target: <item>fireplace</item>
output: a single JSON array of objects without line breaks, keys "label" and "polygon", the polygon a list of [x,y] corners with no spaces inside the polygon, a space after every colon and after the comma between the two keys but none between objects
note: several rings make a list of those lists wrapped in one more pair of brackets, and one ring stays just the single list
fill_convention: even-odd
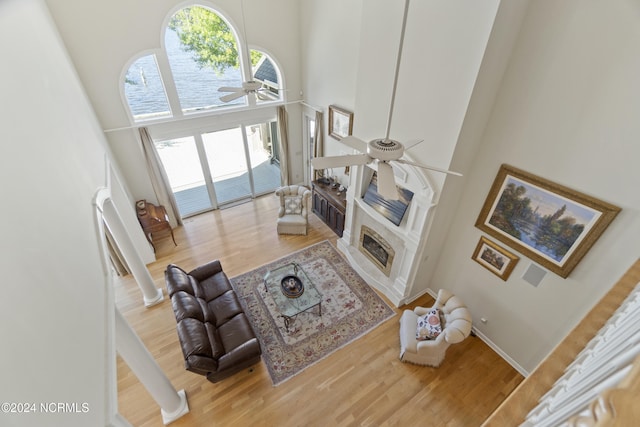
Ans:
[{"label": "fireplace", "polygon": [[361,227],[360,238],[360,243],[359,248],[362,253],[388,277],[390,274],[391,268],[395,253],[393,249],[385,239],[369,227],[364,225]]},{"label": "fireplace", "polygon": [[428,256],[425,252],[425,243],[429,233],[431,213],[438,201],[432,185],[424,171],[420,168],[402,164],[393,166],[397,185],[413,193],[411,203],[406,206],[406,211],[402,220],[393,222],[364,200],[375,169],[369,165],[354,167],[350,174],[350,184],[347,193],[347,208],[343,236],[337,241],[337,246],[349,261],[352,266],[365,281],[385,295],[392,303],[399,307],[412,301],[427,291],[424,282],[416,280],[419,269]]}]

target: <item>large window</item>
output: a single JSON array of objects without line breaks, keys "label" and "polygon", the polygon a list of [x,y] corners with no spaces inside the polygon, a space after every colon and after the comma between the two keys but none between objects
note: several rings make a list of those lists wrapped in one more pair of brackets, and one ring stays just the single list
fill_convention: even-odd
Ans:
[{"label": "large window", "polygon": [[261,195],[273,192],[281,183],[279,166],[278,137],[275,120],[248,125],[243,125],[206,133],[195,133],[187,137],[175,138],[154,142],[166,172],[181,215],[185,217]]},{"label": "large window", "polygon": [[[137,122],[152,119],[176,117],[233,106],[248,106],[282,99],[281,74],[275,62],[266,53],[256,50],[250,50],[250,64],[245,64],[240,53],[245,41],[239,41],[235,34],[242,34],[231,27],[227,20],[211,9],[199,6],[192,6],[180,10],[171,17],[164,34],[164,49],[155,54],[139,57],[128,69],[123,82],[124,92],[132,119]],[[260,82],[260,88],[226,103],[219,98],[229,92],[218,92],[219,87],[243,88],[243,82],[252,80]]]},{"label": "large window", "polygon": [[125,98],[132,120],[145,126],[154,137],[154,142],[178,205],[179,216],[186,217],[272,192],[281,184],[279,161],[280,157],[275,105],[271,108],[250,108],[282,100],[282,77],[275,61],[265,53],[254,49],[245,55],[245,42],[240,38],[244,31],[232,27],[229,21],[213,10],[200,6],[191,6],[179,10],[169,18],[163,32],[163,48],[141,54],[127,68],[122,83]]}]

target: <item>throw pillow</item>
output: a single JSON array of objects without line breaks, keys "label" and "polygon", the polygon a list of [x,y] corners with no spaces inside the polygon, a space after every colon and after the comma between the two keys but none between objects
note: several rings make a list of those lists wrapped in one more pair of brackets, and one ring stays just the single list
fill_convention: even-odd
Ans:
[{"label": "throw pillow", "polygon": [[416,340],[426,340],[435,339],[442,331],[442,329],[439,310],[435,308],[431,308],[425,315],[418,317],[417,321]]},{"label": "throw pillow", "polygon": [[285,196],[284,199],[285,214],[302,214],[302,196]]}]

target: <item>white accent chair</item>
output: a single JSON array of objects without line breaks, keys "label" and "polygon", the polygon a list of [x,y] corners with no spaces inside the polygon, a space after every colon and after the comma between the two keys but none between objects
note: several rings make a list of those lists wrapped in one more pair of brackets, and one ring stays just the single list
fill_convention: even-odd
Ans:
[{"label": "white accent chair", "polygon": [[405,310],[400,319],[400,361],[417,364],[438,367],[444,359],[447,348],[452,344],[460,343],[471,334],[472,320],[470,312],[462,301],[447,290],[440,289],[433,307],[439,309],[442,314],[442,331],[435,339],[422,341],[416,339],[418,317],[425,315],[430,308],[416,307],[413,311]]},{"label": "white accent chair", "polygon": [[306,235],[307,231],[311,192],[307,187],[299,185],[291,185],[278,188],[275,193],[280,199],[280,208],[278,213],[277,230],[277,234],[289,234]]}]

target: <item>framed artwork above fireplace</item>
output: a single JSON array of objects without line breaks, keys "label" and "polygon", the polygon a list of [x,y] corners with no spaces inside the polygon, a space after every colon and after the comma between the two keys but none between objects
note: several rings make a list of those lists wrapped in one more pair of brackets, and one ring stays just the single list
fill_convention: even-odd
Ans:
[{"label": "framed artwork above fireplace", "polygon": [[414,195],[411,191],[401,187],[397,187],[399,199],[397,200],[388,200],[382,197],[377,191],[377,172],[374,172],[370,181],[367,189],[363,197],[364,202],[396,226],[400,225],[405,214]]}]

